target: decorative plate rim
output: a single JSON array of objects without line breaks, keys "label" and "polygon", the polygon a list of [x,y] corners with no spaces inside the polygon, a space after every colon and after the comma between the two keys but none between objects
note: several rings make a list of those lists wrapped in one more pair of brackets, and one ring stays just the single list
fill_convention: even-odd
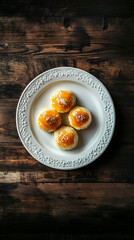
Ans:
[{"label": "decorative plate rim", "polygon": [[[111,98],[110,94],[104,85],[95,77],[91,74],[85,71],[78,68],[68,67],[56,67],[58,68],[53,68],[46,71],[37,76],[26,86],[21,95],[17,105],[16,114],[16,126],[19,137],[22,143],[26,149],[36,160],[45,165],[55,169],[64,170],[71,170],[80,168],[85,166],[94,161],[105,151],[109,144],[112,138],[114,132],[115,124],[115,110],[112,98]],[[82,157],[72,160],[57,159],[53,157],[45,155],[41,148],[35,144],[34,136],[31,133],[28,121],[27,110],[30,99],[42,86],[45,87],[45,84],[51,83],[55,81],[54,78],[62,79],[63,77],[67,78],[74,77],[80,83],[88,87],[94,88],[100,96],[100,101],[103,101],[104,110],[107,116],[106,119],[109,119],[105,123],[105,130],[103,135],[99,141],[91,151],[89,150],[88,154],[87,154]]]}]

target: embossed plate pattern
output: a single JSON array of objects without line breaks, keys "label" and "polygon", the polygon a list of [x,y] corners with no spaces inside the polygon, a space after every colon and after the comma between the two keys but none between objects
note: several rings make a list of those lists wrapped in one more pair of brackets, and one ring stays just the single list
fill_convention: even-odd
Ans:
[{"label": "embossed plate pattern", "polygon": [[[80,69],[68,67],[59,67],[47,71],[41,74],[31,81],[24,90],[18,102],[16,113],[16,125],[19,136],[24,146],[31,155],[37,160],[43,164],[56,169],[67,170],[76,169],[84,166],[92,162],[102,154],[109,144],[113,134],[115,125],[115,112],[113,102],[108,91],[100,81],[92,75]],[[47,102],[45,96],[49,96],[49,92],[52,92],[58,88],[72,90],[80,100],[80,104],[90,109],[93,116],[93,122],[91,126],[89,126],[88,130],[82,130],[78,132],[80,141],[79,145],[76,149],[69,151],[62,151],[56,148],[53,144],[53,136],[43,132],[39,129],[38,131],[36,124],[36,110],[38,105],[42,107],[42,101]],[[85,146],[80,147],[85,140]]]}]

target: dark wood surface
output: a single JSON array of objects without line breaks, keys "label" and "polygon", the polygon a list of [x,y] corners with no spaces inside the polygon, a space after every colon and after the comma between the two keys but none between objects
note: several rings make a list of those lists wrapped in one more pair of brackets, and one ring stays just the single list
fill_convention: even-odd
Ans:
[{"label": "dark wood surface", "polygon": [[[133,103],[134,99],[134,6],[133,1],[112,0],[84,1],[34,1],[30,0],[12,1],[2,0],[0,4],[0,117],[0,239],[83,239],[111,239],[134,239],[134,157],[133,151],[134,129],[134,107]],[[80,68],[89,72],[100,79],[111,93],[116,109],[116,126],[114,135],[110,145],[102,156],[92,164],[80,169],[72,171],[58,171],[44,166],[31,157],[20,141],[16,130],[15,119],[16,106],[21,93],[27,84],[36,76],[46,70],[61,66],[71,66]]]}]

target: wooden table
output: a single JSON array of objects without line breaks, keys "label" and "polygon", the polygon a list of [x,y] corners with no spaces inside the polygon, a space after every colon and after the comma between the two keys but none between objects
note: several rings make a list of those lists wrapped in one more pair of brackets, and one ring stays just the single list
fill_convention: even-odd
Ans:
[{"label": "wooden table", "polygon": [[[19,1],[6,1],[2,0],[0,10],[0,79],[1,83],[0,92],[0,206],[0,239],[59,239],[83,239],[106,239],[110,240],[117,239],[134,239],[134,161],[133,154],[134,124],[133,120],[134,64],[134,17],[133,13],[134,7],[132,0],[124,1],[120,0],[76,1],[47,1]],[[59,66],[71,66],[80,68],[93,74],[105,85],[111,94],[115,105],[117,118],[115,132],[111,143],[103,155],[93,163],[84,168],[72,171],[58,171],[42,165],[32,158],[22,145],[16,130],[15,117],[17,102],[23,90],[32,79],[44,71]]]}]

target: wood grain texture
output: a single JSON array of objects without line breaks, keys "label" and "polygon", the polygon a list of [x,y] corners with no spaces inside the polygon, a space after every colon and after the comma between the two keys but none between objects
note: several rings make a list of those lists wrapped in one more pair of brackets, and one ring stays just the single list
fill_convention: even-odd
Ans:
[{"label": "wood grain texture", "polygon": [[8,147],[1,147],[0,150],[1,154],[0,155],[0,183],[13,183],[18,182],[16,183],[45,182],[61,182],[59,183],[68,182],[99,182],[105,182],[109,183],[113,182],[113,183],[117,182],[124,183],[133,183],[134,179],[134,175],[133,174],[134,170],[133,155],[133,145],[124,145],[124,147],[113,151],[113,147],[109,147],[106,151],[98,160],[98,161],[93,163],[93,164],[83,168],[81,170],[69,171],[63,171],[53,170],[47,167],[42,165],[33,159],[27,152],[24,147],[18,146],[12,146]]},{"label": "wood grain texture", "polygon": [[[134,239],[134,160],[134,150],[133,146],[134,138],[134,126],[133,122],[134,112],[133,98],[134,94],[134,17],[133,10],[134,4],[133,0],[123,1],[119,0],[73,1],[68,0],[58,1],[44,1],[24,0],[14,1],[2,0],[0,4],[0,239],[59,239],[84,240],[113,239],[130,240]],[[46,70],[60,66],[68,66],[77,67],[93,74],[107,87],[114,101],[116,112],[116,126],[113,138],[109,146],[103,155],[92,164],[80,169],[72,171],[60,171],[49,168],[41,164],[31,157],[22,145],[17,133],[15,121],[16,106],[19,98],[26,85],[36,76]]]},{"label": "wood grain texture", "polygon": [[93,15],[98,16],[96,15],[103,16],[120,16],[124,17],[129,16],[133,16],[133,7],[134,5],[133,0],[123,0],[125,1],[117,0],[89,0],[78,1],[74,0],[75,1],[67,0],[54,0],[56,1],[50,0],[46,2],[42,0],[38,1],[34,0],[28,1],[30,0],[21,0],[17,1],[13,0],[11,4],[11,0],[3,0],[0,2],[2,2],[0,11],[2,15],[18,16],[19,15],[23,16],[23,15],[30,21],[40,21],[43,17],[57,15],[55,16],[59,16],[70,15],[70,12],[72,12],[74,17],[75,15],[82,16],[86,16]]},{"label": "wood grain texture", "polygon": [[[58,229],[61,233],[65,230],[69,233],[75,233],[80,225],[79,233],[89,233],[91,234],[96,233],[96,226],[97,228],[97,233],[100,234],[104,232],[107,233],[114,231],[117,235],[121,230],[124,234],[131,230],[133,223],[133,210],[134,204],[133,200],[134,188],[132,184],[99,184],[101,183],[91,184],[76,183],[70,184],[49,184],[51,183],[43,184],[44,183],[36,184],[33,183],[29,184],[15,184],[4,184],[0,184],[1,190],[1,196],[0,207],[2,220],[6,219],[6,224],[10,224],[10,231],[17,233],[19,232],[28,233],[35,227],[36,228],[35,233],[47,233],[50,231],[54,234]],[[2,233],[6,233],[4,225],[1,221]],[[18,228],[14,227],[14,222],[18,222]],[[29,215],[32,219],[32,225],[29,221]],[[21,229],[21,225],[23,222],[23,229]],[[8,197],[4,196],[8,193]],[[132,208],[128,212],[128,208]],[[121,217],[123,221],[119,221]],[[127,223],[125,220],[127,217]],[[74,227],[71,227],[72,223]]]}]

